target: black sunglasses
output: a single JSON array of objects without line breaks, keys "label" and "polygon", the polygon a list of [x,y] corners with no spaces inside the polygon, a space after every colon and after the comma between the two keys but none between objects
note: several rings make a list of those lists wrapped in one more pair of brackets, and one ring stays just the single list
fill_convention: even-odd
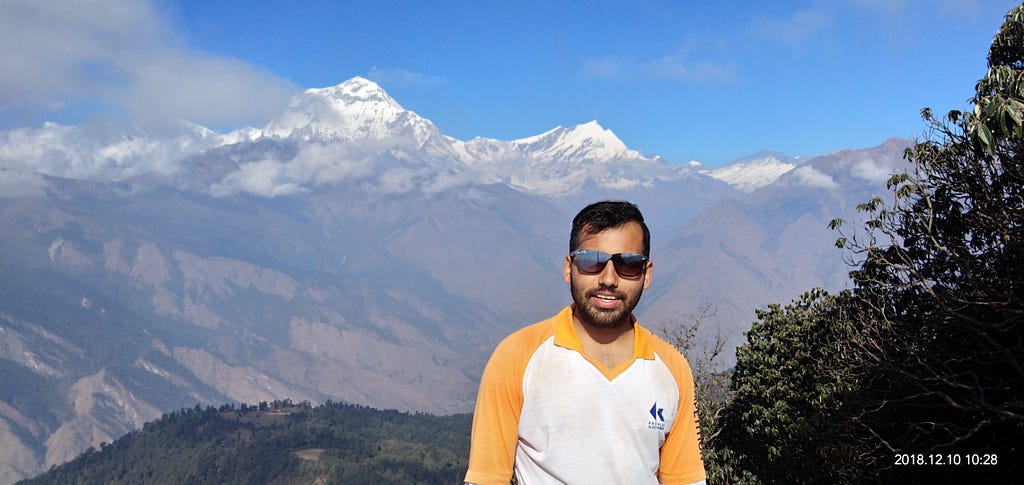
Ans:
[{"label": "black sunglasses", "polygon": [[623,253],[611,254],[596,250],[580,249],[571,252],[570,254],[578,271],[584,274],[596,274],[603,271],[608,261],[612,261],[615,269],[619,276],[627,278],[637,277],[645,272],[649,258],[641,254],[629,253]]}]

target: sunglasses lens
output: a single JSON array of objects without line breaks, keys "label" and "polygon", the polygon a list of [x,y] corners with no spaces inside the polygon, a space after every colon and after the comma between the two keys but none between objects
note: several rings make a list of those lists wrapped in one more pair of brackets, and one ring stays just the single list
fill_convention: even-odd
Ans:
[{"label": "sunglasses lens", "polygon": [[638,255],[616,255],[613,259],[617,273],[624,277],[634,277],[639,275],[645,270],[646,264],[646,259]]},{"label": "sunglasses lens", "polygon": [[578,271],[585,274],[594,274],[599,273],[604,270],[608,261],[612,261],[616,271],[621,277],[635,277],[641,274],[645,271],[647,258],[642,255],[629,253],[624,253],[612,255],[600,251],[584,250],[573,253],[573,259]]},{"label": "sunglasses lens", "polygon": [[591,274],[602,272],[609,259],[607,254],[596,252],[583,252],[575,256],[574,259],[577,269],[582,273]]}]

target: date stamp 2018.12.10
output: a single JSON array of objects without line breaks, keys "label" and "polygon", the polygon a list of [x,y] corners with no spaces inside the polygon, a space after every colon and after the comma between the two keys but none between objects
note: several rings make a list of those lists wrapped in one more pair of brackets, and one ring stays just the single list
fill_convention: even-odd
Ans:
[{"label": "date stamp 2018.12.10", "polygon": [[999,458],[997,453],[964,453],[950,452],[948,453],[900,453],[894,454],[894,466],[995,466],[999,464]]}]

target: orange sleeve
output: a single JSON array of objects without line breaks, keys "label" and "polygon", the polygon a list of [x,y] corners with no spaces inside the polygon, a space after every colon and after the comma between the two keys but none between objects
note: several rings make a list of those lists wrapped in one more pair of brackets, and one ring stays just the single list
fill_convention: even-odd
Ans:
[{"label": "orange sleeve", "polygon": [[699,423],[696,408],[693,376],[690,368],[684,357],[668,344],[664,344],[668,349],[657,349],[671,369],[680,392],[679,411],[660,451],[660,463],[658,475],[660,483],[670,485],[695,483],[706,479],[700,448]]},{"label": "orange sleeve", "polygon": [[509,485],[512,476],[518,437],[518,425],[523,403],[523,391],[522,382],[527,363],[546,333],[544,325],[535,324],[511,335],[498,345],[486,366],[482,376],[473,419],[469,465],[465,482],[482,485]]}]

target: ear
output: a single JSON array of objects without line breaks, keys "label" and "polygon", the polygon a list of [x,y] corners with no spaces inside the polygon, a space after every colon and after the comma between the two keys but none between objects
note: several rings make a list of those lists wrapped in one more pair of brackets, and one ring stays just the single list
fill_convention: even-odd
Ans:
[{"label": "ear", "polygon": [[572,258],[568,254],[565,258],[563,265],[563,278],[566,283],[571,283],[571,274]]},{"label": "ear", "polygon": [[644,280],[643,289],[648,289],[650,285],[653,275],[653,262],[649,261],[647,263],[647,268],[644,276]]}]

